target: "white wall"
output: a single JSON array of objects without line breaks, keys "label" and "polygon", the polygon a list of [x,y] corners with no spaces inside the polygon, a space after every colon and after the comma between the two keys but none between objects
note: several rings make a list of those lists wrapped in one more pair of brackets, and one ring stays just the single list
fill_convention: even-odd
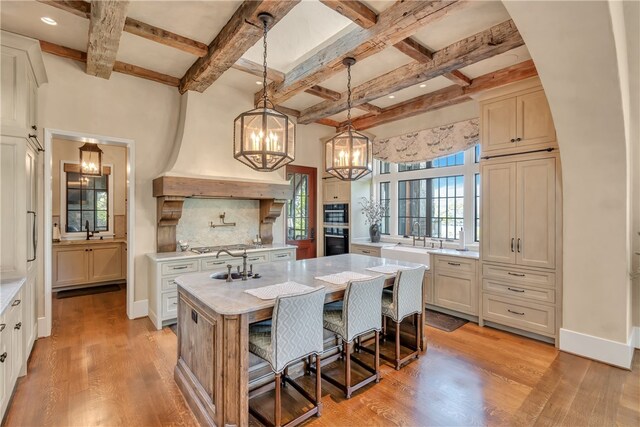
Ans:
[{"label": "white wall", "polygon": [[608,2],[518,2],[503,2],[523,37],[537,68],[549,101],[557,131],[563,168],[564,208],[564,244],[563,329],[626,344],[629,335],[628,322],[628,295],[630,284],[628,269],[629,253],[628,240],[627,148],[618,59]]}]

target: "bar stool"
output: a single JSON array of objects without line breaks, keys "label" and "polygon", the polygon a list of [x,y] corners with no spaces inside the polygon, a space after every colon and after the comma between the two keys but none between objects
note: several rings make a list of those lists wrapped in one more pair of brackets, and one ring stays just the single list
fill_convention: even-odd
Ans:
[{"label": "bar stool", "polygon": [[[305,293],[293,295],[277,297],[273,311],[272,324],[271,328],[266,324],[251,325],[249,329],[249,351],[268,362],[275,375],[275,406],[274,413],[275,423],[271,424],[266,418],[250,406],[248,412],[265,425],[274,425],[278,427],[282,426],[281,413],[281,389],[283,382],[289,383],[306,399],[312,403],[314,407],[300,416],[288,422],[285,426],[291,426],[298,425],[314,415],[320,416],[322,407],[321,400],[321,382],[320,361],[323,350],[322,314],[324,305],[325,289],[321,287]],[[316,383],[315,397],[313,397],[287,375],[286,371],[287,365],[311,356],[315,355],[318,372]]]},{"label": "bar stool", "polygon": [[[342,308],[334,306],[325,307],[324,316],[324,328],[339,336],[343,343],[343,350],[345,361],[345,385],[322,372],[321,377],[342,390],[348,400],[354,391],[374,381],[378,383],[380,379],[379,366],[379,332],[381,328],[381,311],[380,300],[384,283],[384,276],[379,276],[374,278],[348,282],[346,289]],[[354,339],[369,332],[375,332],[375,355],[373,368],[356,358],[351,358],[351,350]],[[352,360],[370,372],[371,376],[354,385],[351,384],[351,364]]]},{"label": "bar stool", "polygon": [[[395,324],[395,359],[382,355],[383,359],[394,363],[397,371],[406,362],[414,358],[419,358],[422,329],[423,297],[423,282],[425,267],[422,266],[417,268],[398,271],[394,284],[392,292],[384,292],[382,295],[382,313],[384,317],[384,331],[386,334],[386,317],[390,318]],[[400,327],[402,320],[411,315],[414,315],[416,339],[415,347],[411,353],[402,358],[400,351],[401,344],[400,339]]]}]

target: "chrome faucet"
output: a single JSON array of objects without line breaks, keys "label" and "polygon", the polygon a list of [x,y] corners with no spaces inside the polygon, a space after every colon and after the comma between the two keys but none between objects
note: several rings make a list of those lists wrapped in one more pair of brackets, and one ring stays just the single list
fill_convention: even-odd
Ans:
[{"label": "chrome faucet", "polygon": [[[216,257],[217,259],[221,253],[225,253],[232,257],[237,258],[243,257],[243,263],[242,280],[244,281],[248,280],[247,265],[247,254],[246,250],[240,255],[235,255],[226,249],[222,249],[217,252]],[[231,272],[229,267],[229,269],[227,281],[231,281],[229,279],[231,276]]]},{"label": "chrome faucet", "polygon": [[[415,221],[412,225],[412,231],[411,229],[413,240],[413,246],[415,247],[416,240],[417,241],[421,241],[423,242],[423,246],[426,247],[426,240],[425,236],[421,237],[420,236],[421,234],[420,225],[419,221]],[[418,231],[418,235],[417,238],[413,232],[416,225],[417,225]]]}]

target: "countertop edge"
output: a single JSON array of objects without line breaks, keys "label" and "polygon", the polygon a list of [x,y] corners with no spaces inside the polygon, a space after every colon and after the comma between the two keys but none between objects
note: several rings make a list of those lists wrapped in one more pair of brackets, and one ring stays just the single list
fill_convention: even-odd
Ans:
[{"label": "countertop edge", "polygon": [[0,299],[0,316],[4,315],[5,311],[9,307],[11,302],[26,282],[26,276],[14,279],[8,280],[4,283],[0,283],[0,289],[2,292],[2,296]]},{"label": "countertop edge", "polygon": [[[182,252],[170,252],[160,253],[156,252],[152,253],[147,253],[146,255],[150,260],[159,262],[189,259],[198,259],[210,257],[215,257],[215,253],[210,252],[210,253],[199,254],[189,251]],[[297,247],[293,245],[280,244],[275,247],[267,247],[247,249],[247,253],[253,253],[265,251],[270,251],[290,249],[297,249]],[[163,254],[172,254],[165,257]]]}]

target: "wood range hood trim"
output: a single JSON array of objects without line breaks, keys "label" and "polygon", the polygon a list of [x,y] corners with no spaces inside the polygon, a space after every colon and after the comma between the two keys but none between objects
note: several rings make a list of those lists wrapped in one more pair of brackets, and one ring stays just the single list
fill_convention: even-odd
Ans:
[{"label": "wood range hood trim", "polygon": [[153,180],[153,195],[157,201],[157,252],[174,252],[176,248],[176,228],[182,214],[182,210],[185,198],[212,198],[225,199],[260,200],[260,232],[263,243],[268,244],[273,243],[273,225],[282,212],[282,208],[289,197],[290,187],[288,183],[278,183],[251,181],[239,181],[208,178],[196,178],[176,176],[162,176]]}]

